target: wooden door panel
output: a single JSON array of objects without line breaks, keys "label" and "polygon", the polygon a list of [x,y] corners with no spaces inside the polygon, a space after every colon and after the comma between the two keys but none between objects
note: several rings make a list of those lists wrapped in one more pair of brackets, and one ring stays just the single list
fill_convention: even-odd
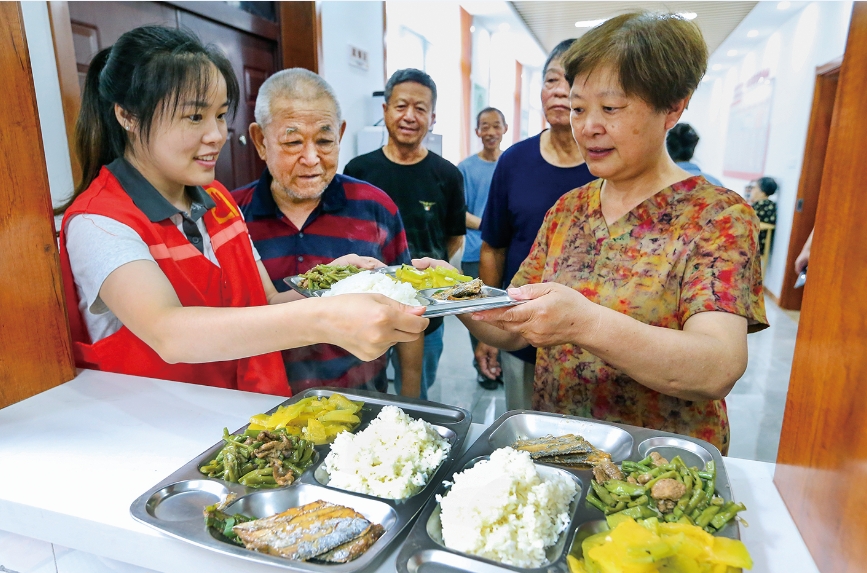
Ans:
[{"label": "wooden door panel", "polygon": [[215,176],[216,180],[226,186],[230,191],[238,186],[233,183],[240,177],[236,172],[236,163],[233,151],[233,146],[229,143],[235,139],[237,134],[234,128],[227,129],[227,142],[223,147],[220,152],[215,170]]},{"label": "wooden door panel", "polygon": [[[246,104],[249,111],[249,116],[247,125],[255,121],[254,113],[256,100],[260,87],[273,72],[273,68],[269,70],[260,69],[249,66],[245,66],[243,80],[246,93]],[[250,174],[253,176],[250,181],[259,177],[265,168],[265,164],[260,158],[254,147],[247,128],[243,133],[247,139],[247,146],[249,149],[248,158],[248,166]],[[240,183],[238,186],[246,184],[246,181]]]},{"label": "wooden door panel", "polygon": [[0,210],[0,355],[0,408],[21,400],[72,379],[75,375],[55,238],[48,178],[28,48],[24,36],[24,28],[19,2],[0,2],[0,74],[13,89],[6,90],[0,112],[0,171],[3,175],[3,206]]},{"label": "wooden door panel", "polygon": [[839,61],[830,71],[824,72],[820,70],[817,74],[798,191],[796,209],[794,213],[782,288],[779,294],[779,303],[782,308],[790,310],[800,310],[804,289],[794,287],[797,276],[794,269],[795,262],[814,227],[830,130],[832,122],[834,105],[839,78]]},{"label": "wooden door panel", "polygon": [[96,54],[100,50],[99,45],[98,30],[93,26],[84,24],[77,22],[72,22],[71,25],[79,85],[81,92],[83,93],[87,72],[91,60]]},{"label": "wooden door panel", "polygon": [[266,165],[259,159],[248,133],[248,127],[254,120],[255,99],[262,81],[273,73],[275,69],[276,42],[271,41],[222,26],[196,15],[179,11],[179,24],[193,31],[206,43],[213,43],[227,55],[238,79],[241,93],[237,113],[229,122],[234,134],[227,142],[222,153],[231,154],[233,158],[233,169],[231,173],[219,169],[218,163],[217,179],[230,189],[237,188],[258,178]]},{"label": "wooden door panel", "polygon": [[804,296],[774,481],[819,569],[824,572],[863,572],[867,561],[867,492],[867,433],[867,394],[864,390],[867,374],[867,297],[863,296],[867,282],[867,243],[864,239],[864,222],[867,218],[867,205],[863,190],[867,175],[867,138],[863,137],[867,126],[867,74],[867,3],[855,2],[853,11],[824,164],[807,287]]},{"label": "wooden door panel", "polygon": [[[277,42],[243,32],[169,5],[151,2],[70,2],[69,6],[80,84],[83,85],[89,64],[96,52],[115,43],[123,33],[141,25],[154,24],[186,28],[196,33],[204,43],[216,45],[227,55],[239,80],[241,95],[238,112],[230,121],[230,136],[219,158],[216,170],[217,179],[231,190],[258,178],[265,166],[256,153],[248,134],[248,125],[254,121],[255,100],[262,82],[274,72],[277,49]],[[200,8],[209,3],[199,3]]]},{"label": "wooden door panel", "polygon": [[[140,26],[150,24],[156,24],[171,27],[177,27],[176,9],[162,4],[151,2],[102,2],[74,1],[69,3],[69,11],[72,22],[98,30],[99,49],[113,45],[123,33]],[[79,47],[76,43],[76,54]]]}]

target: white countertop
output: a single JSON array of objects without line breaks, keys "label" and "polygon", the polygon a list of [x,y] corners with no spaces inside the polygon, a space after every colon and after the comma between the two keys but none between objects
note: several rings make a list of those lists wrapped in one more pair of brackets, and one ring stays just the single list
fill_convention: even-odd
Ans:
[{"label": "white countertop", "polygon": [[[133,520],[128,509],[134,499],[219,440],[223,426],[232,431],[245,424],[251,414],[267,411],[285,398],[84,370],[72,381],[0,411],[0,530],[167,573],[197,571],[213,573],[273,573],[286,570],[247,561],[200,548],[162,534]],[[774,464],[729,458],[724,458],[734,496],[749,508],[744,516],[751,526],[742,529],[742,537],[755,562],[754,572],[782,573],[818,571],[772,481]],[[397,542],[379,564],[376,573],[393,573]],[[482,425],[474,424],[466,440],[468,447],[484,429]]]}]

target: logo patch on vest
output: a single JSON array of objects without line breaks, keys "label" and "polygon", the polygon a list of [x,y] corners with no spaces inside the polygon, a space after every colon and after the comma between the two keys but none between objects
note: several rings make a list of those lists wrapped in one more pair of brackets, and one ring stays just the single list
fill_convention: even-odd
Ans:
[{"label": "logo patch on vest", "polygon": [[423,207],[426,212],[430,211],[432,207],[436,205],[436,202],[433,202],[419,201]]},{"label": "logo patch on vest", "polygon": [[207,188],[206,191],[217,204],[212,210],[213,215],[219,224],[222,224],[231,219],[236,217],[240,217],[240,214],[236,208],[228,201],[224,195],[214,188]]}]

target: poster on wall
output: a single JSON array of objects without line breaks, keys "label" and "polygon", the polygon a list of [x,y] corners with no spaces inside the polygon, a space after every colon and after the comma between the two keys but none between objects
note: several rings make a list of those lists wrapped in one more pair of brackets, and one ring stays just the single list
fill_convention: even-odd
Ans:
[{"label": "poster on wall", "polygon": [[770,129],[770,119],[773,90],[773,80],[767,77],[769,72],[765,69],[747,82],[736,87],[729,115],[723,167],[724,176],[748,180],[756,179],[763,176],[764,172]]}]

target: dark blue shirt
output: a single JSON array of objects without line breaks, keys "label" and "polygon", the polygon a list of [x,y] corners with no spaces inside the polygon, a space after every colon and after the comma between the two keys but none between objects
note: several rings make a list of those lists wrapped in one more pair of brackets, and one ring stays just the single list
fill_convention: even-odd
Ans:
[{"label": "dark blue shirt", "polygon": [[[542,156],[540,148],[541,134],[515,144],[502,153],[495,169],[481,226],[482,240],[492,247],[507,249],[505,270],[503,276],[503,286],[507,286],[530,251],[547,212],[563,194],[598,179],[591,174],[584,163],[576,167],[562,168],[548,163]],[[514,354],[529,362],[535,362],[535,349],[529,348]]]}]

